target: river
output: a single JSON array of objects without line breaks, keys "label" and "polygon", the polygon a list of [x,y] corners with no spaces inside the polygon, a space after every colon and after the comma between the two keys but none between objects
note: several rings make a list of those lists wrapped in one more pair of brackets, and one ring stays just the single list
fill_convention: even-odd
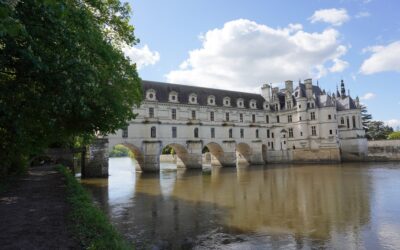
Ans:
[{"label": "river", "polygon": [[319,248],[342,249],[400,249],[400,163],[354,163],[323,165],[278,165],[252,166],[240,168],[214,168],[207,167],[202,170],[192,171],[177,170],[173,164],[162,164],[160,174],[135,173],[134,162],[129,158],[109,158],[109,179],[82,180],[82,182],[119,231],[139,249],[311,249]]}]

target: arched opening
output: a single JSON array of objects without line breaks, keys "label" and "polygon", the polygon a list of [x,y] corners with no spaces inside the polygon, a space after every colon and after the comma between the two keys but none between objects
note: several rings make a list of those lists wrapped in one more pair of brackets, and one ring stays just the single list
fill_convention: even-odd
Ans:
[{"label": "arched opening", "polygon": [[187,164],[188,156],[188,152],[185,147],[179,144],[173,143],[163,146],[162,153],[160,156],[160,168],[163,169],[171,169],[182,168],[186,168],[188,163]]},{"label": "arched opening", "polygon": [[224,156],[224,152],[222,148],[219,144],[212,142],[204,146],[202,151],[203,155],[202,164],[204,165],[219,166],[223,166],[225,162]]},{"label": "arched opening", "polygon": [[140,149],[132,144],[128,143],[116,144],[109,153],[109,172],[112,172],[113,168],[123,168],[128,171],[133,168],[137,171],[142,171],[142,167],[144,163],[144,158],[143,154]]},{"label": "arched opening", "polygon": [[263,144],[262,147],[262,155],[264,163],[267,163],[268,162],[267,153],[267,149],[268,151],[267,145]]},{"label": "arched opening", "polygon": [[245,143],[238,143],[236,147],[236,158],[237,166],[247,166],[251,164],[251,162],[250,158],[252,153],[249,145]]}]

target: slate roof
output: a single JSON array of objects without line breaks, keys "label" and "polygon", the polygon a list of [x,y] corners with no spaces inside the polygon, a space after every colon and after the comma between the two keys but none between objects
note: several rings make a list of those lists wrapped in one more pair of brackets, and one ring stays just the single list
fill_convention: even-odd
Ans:
[{"label": "slate roof", "polygon": [[156,92],[156,98],[158,102],[165,103],[169,103],[169,94],[172,90],[178,93],[178,99],[179,103],[184,104],[189,104],[189,95],[193,93],[197,95],[197,101],[198,105],[204,106],[208,106],[207,100],[208,96],[213,95],[215,99],[216,106],[223,106],[223,99],[226,97],[230,97],[231,107],[237,107],[237,99],[242,98],[244,101],[244,107],[249,108],[251,98],[255,100],[257,105],[257,109],[263,109],[264,98],[260,94],[256,94],[218,89],[198,87],[194,86],[167,83],[143,80],[142,83],[143,93],[143,97],[148,89],[154,89]]}]

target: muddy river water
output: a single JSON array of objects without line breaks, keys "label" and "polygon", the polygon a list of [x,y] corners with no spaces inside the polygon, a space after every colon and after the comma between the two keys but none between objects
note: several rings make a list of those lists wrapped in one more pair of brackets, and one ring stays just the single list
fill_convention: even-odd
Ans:
[{"label": "muddy river water", "polygon": [[133,161],[129,158],[109,158],[109,179],[95,179],[82,181],[119,231],[139,249],[313,249],[318,248],[341,249],[400,249],[400,163],[355,163],[328,165],[272,165],[237,168],[216,168],[206,167],[202,170],[193,171],[176,170],[172,164],[162,164],[162,169],[159,174],[136,173]]}]

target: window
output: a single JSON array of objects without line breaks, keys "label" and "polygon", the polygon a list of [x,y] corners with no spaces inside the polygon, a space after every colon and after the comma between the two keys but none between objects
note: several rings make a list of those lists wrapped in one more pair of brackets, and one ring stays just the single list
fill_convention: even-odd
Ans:
[{"label": "window", "polygon": [[210,113],[210,121],[214,121],[214,113],[212,110]]},{"label": "window", "polygon": [[303,136],[303,132],[300,132],[300,136]]},{"label": "window", "polygon": [[240,129],[240,138],[244,138],[244,129]]},{"label": "window", "polygon": [[267,138],[270,138],[270,130],[268,128],[267,133]]},{"label": "window", "polygon": [[226,106],[230,106],[230,98],[229,97],[225,97],[223,100],[223,105]]},{"label": "window", "polygon": [[255,114],[252,114],[252,122],[255,123],[256,122],[256,118]]},{"label": "window", "polygon": [[356,121],[355,116],[352,116],[352,120],[353,128],[356,128]]},{"label": "window", "polygon": [[307,103],[307,108],[310,108],[310,103]]},{"label": "window", "polygon": [[275,143],[271,142],[271,148],[274,149],[274,144]]},{"label": "window", "polygon": [[298,106],[300,110],[301,106],[301,105],[299,104]]},{"label": "window", "polygon": [[312,136],[316,136],[316,126],[313,126],[311,127],[312,131]]},{"label": "window", "polygon": [[331,120],[331,115],[329,113],[328,117],[328,120]]},{"label": "window", "polygon": [[233,136],[233,130],[231,129],[229,129],[229,138],[232,138]]},{"label": "window", "polygon": [[242,98],[238,98],[240,99],[237,99],[237,107],[242,108],[243,106],[244,100]]},{"label": "window", "polygon": [[178,96],[177,92],[173,91],[172,90],[169,94],[169,101],[172,102],[177,102],[177,94]]},{"label": "window", "polygon": [[211,105],[215,105],[215,98],[212,94],[211,96],[208,96],[208,104]]},{"label": "window", "polygon": [[347,117],[347,128],[350,128],[350,124],[349,117]]},{"label": "window", "polygon": [[293,138],[293,128],[289,128],[288,130],[289,130],[288,136],[290,137],[288,138]]},{"label": "window", "polygon": [[271,133],[271,138],[274,138],[274,133]]},{"label": "window", "polygon": [[229,121],[229,113],[227,111],[226,116],[226,121]]},{"label": "window", "polygon": [[292,121],[292,115],[288,115],[288,123],[291,123]]},{"label": "window", "polygon": [[126,127],[122,129],[122,138],[127,138],[128,136],[128,127]]},{"label": "window", "polygon": [[345,118],[341,117],[341,124],[344,124],[344,119]]},{"label": "window", "polygon": [[315,106],[315,104],[313,103],[311,103],[311,108],[314,108]]},{"label": "window", "polygon": [[278,111],[278,104],[275,104],[275,110]]},{"label": "window", "polygon": [[336,121],[336,115],[335,113],[334,118]]},{"label": "window", "polygon": [[149,89],[148,91],[147,89],[146,95],[146,99],[151,100],[153,100],[153,102],[156,98],[156,93],[154,89]]},{"label": "window", "polygon": [[289,100],[287,103],[287,109],[291,109],[292,107],[291,102]]},{"label": "window", "polygon": [[268,125],[269,121],[269,117],[270,116],[266,115],[266,122]]},{"label": "window", "polygon": [[199,132],[198,128],[194,128],[194,138],[198,138],[199,136]]},{"label": "window", "polygon": [[256,138],[259,138],[259,131],[260,130],[256,129],[255,134]]},{"label": "window", "polygon": [[311,120],[315,120],[315,112],[311,112],[310,116],[311,114]]},{"label": "window", "polygon": [[302,121],[302,117],[300,115],[299,117],[299,121]]},{"label": "window", "polygon": [[211,128],[211,138],[215,138],[215,128]]},{"label": "window", "polygon": [[278,116],[276,117],[277,123],[280,123],[280,117]]},{"label": "window", "polygon": [[177,138],[177,127],[172,127],[172,138]]},{"label": "window", "polygon": [[149,116],[150,118],[154,118],[154,109],[155,108],[151,107],[149,109]]},{"label": "window", "polygon": [[192,110],[192,119],[196,119],[196,111],[194,110]]},{"label": "window", "polygon": [[333,131],[331,130],[329,130],[329,134],[332,135],[333,133]]},{"label": "window", "polygon": [[171,109],[171,116],[172,120],[176,120],[176,109],[172,108],[174,109]]},{"label": "window", "polygon": [[241,113],[240,112],[239,117],[240,122],[243,122],[243,114]]},{"label": "window", "polygon": [[151,138],[156,138],[156,127],[151,127]]}]

